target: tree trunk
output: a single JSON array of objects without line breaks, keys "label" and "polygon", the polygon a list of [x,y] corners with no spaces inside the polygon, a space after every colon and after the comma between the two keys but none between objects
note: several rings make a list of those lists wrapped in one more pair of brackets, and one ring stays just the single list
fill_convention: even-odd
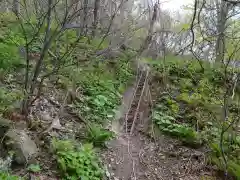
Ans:
[{"label": "tree trunk", "polygon": [[92,27],[93,25],[92,36],[93,37],[95,37],[97,27],[98,21],[98,13],[100,5],[100,0],[95,0],[94,9],[94,19]]},{"label": "tree trunk", "polygon": [[223,0],[220,3],[220,5],[217,1],[217,37],[215,49],[216,57],[216,62],[222,62],[224,61],[225,49],[225,31],[227,19],[228,9],[227,3]]},{"label": "tree trunk", "polygon": [[[72,0],[71,2],[72,12],[72,16],[76,18],[72,18],[74,19],[74,23],[76,23],[79,27],[81,23],[80,8],[81,10],[81,1],[79,0]],[[80,27],[78,28],[76,28],[76,34],[78,37],[81,33]]]},{"label": "tree trunk", "polygon": [[147,49],[152,40],[153,35],[153,31],[154,25],[156,21],[158,10],[158,3],[156,2],[153,9],[153,14],[150,22],[150,26],[148,30],[148,34],[143,43],[138,51],[138,52],[140,56],[143,52],[144,51]]},{"label": "tree trunk", "polygon": [[12,11],[17,15],[15,16],[19,16],[20,12],[20,0],[13,0],[13,10]]},{"label": "tree trunk", "polygon": [[3,9],[6,11],[4,12],[9,12],[9,10],[8,1],[6,0],[4,0],[4,4]]},{"label": "tree trunk", "polygon": [[87,22],[88,8],[88,0],[84,0],[83,5],[83,17],[81,29],[81,36],[85,35],[86,37],[87,33]]}]

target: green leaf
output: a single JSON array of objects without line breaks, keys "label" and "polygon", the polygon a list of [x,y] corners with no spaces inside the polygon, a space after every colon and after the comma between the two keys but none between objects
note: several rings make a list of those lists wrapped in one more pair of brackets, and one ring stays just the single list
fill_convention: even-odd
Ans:
[{"label": "green leaf", "polygon": [[32,164],[28,166],[27,169],[30,173],[31,172],[36,173],[41,171],[40,165],[36,164]]},{"label": "green leaf", "polygon": [[65,162],[66,161],[62,158],[58,158],[57,160],[61,170],[65,173],[67,169]]},{"label": "green leaf", "polygon": [[182,24],[181,27],[183,30],[188,30],[189,29],[191,25],[188,23],[184,24]]},{"label": "green leaf", "polygon": [[169,120],[167,119],[163,122],[167,124],[171,124],[173,123]]},{"label": "green leaf", "polygon": [[154,113],[153,118],[153,119],[157,120],[161,120],[161,115],[157,114],[159,113]]},{"label": "green leaf", "polygon": [[81,180],[89,180],[89,178],[85,176],[81,176]]},{"label": "green leaf", "polygon": [[91,143],[86,143],[88,144],[84,144],[82,147],[84,151],[89,151],[93,149],[93,144]]}]

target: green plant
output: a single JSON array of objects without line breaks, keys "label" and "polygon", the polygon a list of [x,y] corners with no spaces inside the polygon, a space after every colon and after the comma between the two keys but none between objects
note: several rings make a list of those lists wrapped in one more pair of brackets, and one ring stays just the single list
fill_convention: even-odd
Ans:
[{"label": "green plant", "polygon": [[37,173],[41,171],[41,169],[40,165],[36,164],[30,164],[27,168],[28,171],[30,172]]},{"label": "green plant", "polygon": [[161,112],[156,111],[154,114],[153,119],[156,124],[157,124],[161,131],[167,134],[172,136],[177,137],[184,142],[189,143],[199,143],[200,137],[199,139],[199,134],[192,128],[190,127],[186,124],[178,124],[173,116],[169,116]]},{"label": "green plant", "polygon": [[177,98],[177,100],[182,101],[185,103],[186,103],[190,106],[196,107],[200,106],[204,106],[206,102],[206,97],[205,99],[204,94],[196,92],[192,93],[188,92],[184,92],[180,94]]},{"label": "green plant", "polygon": [[[240,179],[240,159],[236,159],[235,157],[237,156],[231,156],[229,149],[225,142],[224,148],[223,146],[224,150],[228,151],[227,156],[227,171],[232,175],[236,177],[237,179],[238,180]],[[210,161],[211,163],[216,165],[218,168],[219,169],[223,171],[225,170],[225,165],[223,157],[221,155],[221,149],[218,143],[216,142],[209,145],[211,146],[212,151],[210,155]],[[239,150],[240,146],[237,147]]]},{"label": "green plant", "polygon": [[19,52],[17,47],[12,45],[9,45],[4,43],[0,43],[0,69],[10,70],[15,67],[22,64],[23,62],[19,55]]},{"label": "green plant", "polygon": [[228,171],[234,175],[237,179],[238,180],[240,180],[240,167],[239,163],[240,163],[239,161],[237,162],[233,160],[230,160],[228,163]]},{"label": "green plant", "polygon": [[166,99],[166,104],[169,108],[171,112],[171,114],[175,115],[174,116],[178,114],[179,112],[179,104],[174,100],[170,98],[166,98],[165,101]]},{"label": "green plant", "polygon": [[54,138],[52,141],[52,146],[53,150],[61,152],[63,151],[65,152],[70,151],[74,151],[75,147],[75,145],[72,141],[68,140],[58,140]]},{"label": "green plant", "polygon": [[181,78],[179,84],[181,88],[181,91],[191,90],[193,88],[192,79],[186,78]]},{"label": "green plant", "polygon": [[[227,103],[229,111],[228,116],[228,121],[222,124],[224,97],[226,93],[225,82],[226,79],[231,81],[234,72],[239,72],[239,69],[233,68],[228,68],[225,70],[219,63],[211,64],[207,62],[203,62],[204,72],[202,70],[197,60],[191,59],[186,56],[178,57],[180,56],[165,56],[165,61],[159,60],[150,63],[154,72],[155,79],[160,78],[163,74],[170,80],[168,84],[168,91],[173,98],[165,97],[157,100],[157,104],[154,109],[155,116],[154,117],[155,122],[161,131],[169,135],[176,136],[185,141],[203,142],[208,145],[212,151],[210,158],[212,163],[217,165],[220,170],[224,171],[225,162],[221,151],[223,150],[227,160],[228,168],[228,172],[236,177],[240,177],[239,172],[240,156],[239,152],[240,146],[240,140],[235,123],[229,128],[230,123],[236,121],[238,112],[238,106],[235,101],[239,99],[239,90],[236,89],[235,94],[235,98]],[[227,132],[224,133],[222,147],[219,146],[220,143],[222,126],[226,128],[229,127]],[[180,106],[180,111],[178,114],[173,112],[177,112],[177,104]]]},{"label": "green plant", "polygon": [[119,60],[114,73],[105,70],[108,68],[108,62],[98,62],[97,60],[86,67],[82,68],[71,67],[71,69],[66,69],[62,72],[62,76],[66,77],[66,79],[70,79],[77,84],[76,85],[82,89],[82,95],[79,101],[74,102],[74,106],[79,113],[88,121],[98,123],[104,123],[109,120],[113,120],[112,119],[114,115],[114,111],[121,102],[121,95],[125,88],[127,83],[133,74],[129,64],[125,59]]},{"label": "green plant", "polygon": [[100,95],[98,95],[92,94],[88,96],[83,96],[80,102],[75,102],[75,105],[77,109],[81,110],[80,113],[88,120],[92,122],[95,122],[102,123],[109,119],[109,118],[113,117],[113,109],[116,107],[118,100],[113,98],[117,98],[115,97],[117,96],[112,93],[109,93],[110,97],[108,96],[98,94]]},{"label": "green plant", "polygon": [[0,172],[0,179],[3,180],[23,180],[23,178],[16,176],[8,174],[10,173],[4,172]]},{"label": "green plant", "polygon": [[17,27],[17,21],[16,16],[12,13],[0,13],[0,21],[1,25],[0,30],[0,69],[2,69],[6,71],[11,70],[20,65],[23,64],[23,60],[19,52],[19,45],[24,43],[24,39],[19,30]]},{"label": "green plant", "polygon": [[[232,130],[227,131],[224,135],[222,140],[223,142],[221,146],[220,143],[220,139],[221,129],[216,127],[214,127],[208,132],[208,141],[211,152],[209,156],[210,162],[211,163],[217,166],[219,170],[225,171],[226,166],[227,164],[227,171],[232,175],[238,178],[240,178],[240,158],[239,154],[240,144],[240,136]],[[225,161],[222,155],[222,150],[224,153],[224,155],[227,162],[225,165]]]},{"label": "green plant", "polygon": [[0,113],[2,113],[7,110],[12,109],[13,107],[14,102],[21,100],[23,96],[22,92],[17,90],[9,90],[6,88],[1,88],[0,91]]},{"label": "green plant", "polygon": [[93,146],[104,146],[104,143],[109,140],[113,138],[114,134],[113,132],[103,129],[100,125],[92,124],[88,125],[88,126],[85,139],[87,140],[85,141],[91,142],[95,145]]},{"label": "green plant", "polygon": [[[75,180],[81,179],[86,180],[100,180],[103,178],[104,172],[102,168],[101,167],[100,162],[95,153],[92,144],[85,144],[80,147],[77,147],[74,143],[70,141],[60,140],[54,140],[53,142],[53,146],[55,150],[56,154],[57,161],[60,173],[61,173],[64,179]],[[61,147],[63,146],[67,146],[65,148]]]}]

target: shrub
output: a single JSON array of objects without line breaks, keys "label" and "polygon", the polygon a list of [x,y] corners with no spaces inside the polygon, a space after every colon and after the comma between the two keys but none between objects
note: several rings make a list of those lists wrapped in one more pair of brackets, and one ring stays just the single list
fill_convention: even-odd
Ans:
[{"label": "shrub", "polygon": [[[240,179],[240,159],[235,156],[232,156],[231,150],[229,148],[225,143],[224,147],[225,155],[227,159],[227,171],[232,175],[236,177],[237,179],[238,180]],[[217,143],[212,143],[210,146],[212,150],[210,157],[210,161],[211,163],[216,165],[218,168],[219,169],[223,171],[225,170],[225,166],[223,158],[221,155],[221,149],[218,143],[216,142]],[[236,150],[240,148],[240,146],[238,146]]]},{"label": "shrub", "polygon": [[104,143],[112,138],[113,138],[114,135],[113,132],[111,132],[102,128],[100,125],[92,124],[90,124],[87,129],[86,137],[86,141],[91,142],[95,145],[93,146],[104,146]]},{"label": "shrub", "polygon": [[[168,86],[168,90],[180,106],[180,112],[177,116],[169,109],[175,109],[175,106],[171,107],[171,100],[162,99],[157,101],[156,107],[154,108],[155,114],[154,118],[155,122],[162,132],[179,138],[184,141],[199,141],[208,144],[212,152],[210,156],[211,162],[217,165],[220,170],[225,170],[221,149],[219,146],[222,126],[228,127],[231,122],[237,121],[238,106],[235,105],[239,94],[238,87],[235,92],[235,99],[227,103],[229,108],[228,119],[227,123],[222,123],[223,102],[226,91],[224,84],[226,79],[230,82],[233,74],[239,71],[238,69],[228,68],[226,73],[227,76],[225,80],[225,71],[221,64],[216,63],[210,64],[207,62],[203,62],[204,72],[200,68],[199,63],[195,60],[191,60],[185,56],[182,58],[178,56],[172,57],[168,55],[164,61],[156,61],[153,65],[154,75],[161,77],[162,74],[168,73],[166,77],[170,79]],[[233,124],[224,135],[223,149],[228,163],[228,172],[238,178],[240,177],[240,158],[239,154],[240,144],[240,139],[237,135],[236,123]],[[198,132],[194,131],[197,127]],[[176,89],[180,94],[176,93]]]},{"label": "shrub", "polygon": [[17,47],[12,45],[9,45],[4,43],[0,43],[0,69],[9,70],[10,70],[15,67],[22,64],[22,61],[19,55],[19,52]]},{"label": "shrub", "polygon": [[111,72],[106,71],[107,67],[107,62],[97,62],[90,64],[87,68],[77,69],[76,68],[69,70],[70,71],[65,70],[64,74],[74,81],[78,87],[81,87],[82,91],[82,95],[78,102],[73,102],[76,108],[83,117],[87,120],[92,122],[103,123],[108,120],[112,120],[114,114],[114,110],[120,103],[121,97],[120,92],[122,93],[125,88],[127,83],[132,75],[129,64],[123,60],[118,60],[121,65],[117,65],[117,69],[115,75]]},{"label": "shrub", "polygon": [[23,179],[17,176],[12,175],[6,172],[0,172],[0,179],[3,180],[23,180]]},{"label": "shrub", "polygon": [[78,179],[87,180],[100,180],[103,178],[104,172],[102,168],[101,167],[100,162],[95,153],[94,154],[93,146],[90,144],[85,144],[80,147],[77,147],[73,142],[66,140],[53,140],[53,147],[56,153],[57,162],[59,170],[62,175],[65,179],[78,180]]},{"label": "shrub", "polygon": [[157,112],[155,111],[153,118],[154,121],[158,126],[162,132],[172,136],[177,137],[182,141],[187,143],[191,143],[196,144],[194,143],[199,143],[200,137],[199,139],[199,134],[192,128],[190,127],[186,124],[180,124],[176,123],[175,118],[171,116],[169,116],[161,112]]},{"label": "shrub", "polygon": [[0,113],[2,113],[15,107],[13,107],[13,106],[15,102],[22,99],[23,95],[21,91],[15,90],[11,90],[11,91],[5,88],[1,88],[0,91]]}]

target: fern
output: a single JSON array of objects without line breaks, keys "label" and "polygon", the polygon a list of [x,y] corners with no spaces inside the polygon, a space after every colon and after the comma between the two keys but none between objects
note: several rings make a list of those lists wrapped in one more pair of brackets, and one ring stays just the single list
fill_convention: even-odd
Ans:
[{"label": "fern", "polygon": [[[74,143],[75,142],[60,140],[62,141],[56,141],[56,139],[53,146],[54,148],[56,153],[58,166],[60,172],[64,178],[65,179],[74,179],[97,180],[101,180],[103,177],[104,172],[101,167],[100,162],[95,153],[93,149],[93,148],[92,144],[86,144],[82,145],[79,149]],[[61,147],[65,146],[68,148],[63,148]]]},{"label": "fern", "polygon": [[113,132],[111,132],[102,128],[100,125],[92,124],[88,126],[85,139],[86,139],[87,142],[91,142],[96,146],[104,146],[104,143],[112,138],[113,138],[114,135]]}]

